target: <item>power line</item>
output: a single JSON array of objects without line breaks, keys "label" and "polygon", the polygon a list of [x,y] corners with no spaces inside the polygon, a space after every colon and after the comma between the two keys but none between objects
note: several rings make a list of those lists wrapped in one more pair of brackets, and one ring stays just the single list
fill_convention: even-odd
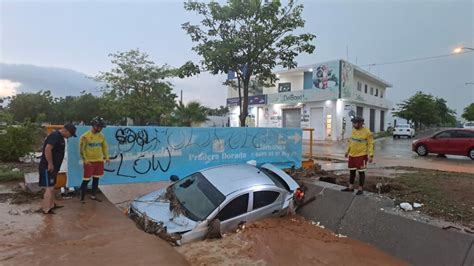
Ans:
[{"label": "power line", "polygon": [[435,56],[426,57],[409,59],[405,60],[396,61],[379,63],[375,63],[363,65],[359,66],[361,67],[365,67],[386,65],[395,64],[406,63],[411,62],[422,61],[427,60],[440,58],[453,56],[457,56],[461,54],[464,54],[474,52],[472,51],[465,51],[465,52],[454,54],[453,53]]}]

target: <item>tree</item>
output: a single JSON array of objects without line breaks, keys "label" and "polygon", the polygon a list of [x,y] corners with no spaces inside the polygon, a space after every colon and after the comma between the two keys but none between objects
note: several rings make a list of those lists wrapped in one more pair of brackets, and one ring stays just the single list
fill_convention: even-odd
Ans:
[{"label": "tree", "polygon": [[111,121],[108,116],[109,115],[105,110],[104,106],[106,106],[104,97],[98,97],[89,93],[82,91],[80,96],[67,96],[63,98],[57,98],[53,105],[54,113],[55,115],[53,121],[60,124],[68,122],[78,122],[82,121],[86,123],[90,122],[92,118],[99,115],[105,117],[107,121]]},{"label": "tree", "polygon": [[229,112],[229,108],[227,107],[221,106],[218,108],[213,108],[215,109],[209,108],[207,108],[207,111],[208,115],[215,116],[224,116],[228,114]]},{"label": "tree", "polygon": [[201,123],[207,121],[207,108],[203,106],[198,102],[192,101],[186,105],[181,102],[179,103],[174,112],[173,119],[175,125],[180,126],[185,126],[189,127],[196,123]]},{"label": "tree", "polygon": [[15,121],[22,122],[28,120],[32,122],[46,122],[43,120],[47,120],[51,117],[53,110],[53,98],[50,91],[40,91],[36,93],[22,93],[12,96],[10,101],[8,105],[8,110],[13,116]]},{"label": "tree", "polygon": [[471,103],[471,104],[464,108],[464,113],[463,111],[462,117],[468,121],[474,121],[474,103]]},{"label": "tree", "polygon": [[455,115],[457,113],[452,109],[451,109],[447,106],[447,102],[445,99],[436,97],[435,99],[436,109],[439,117],[439,121],[438,125],[441,126],[455,126],[457,122]]},{"label": "tree", "polygon": [[123,117],[130,117],[139,125],[143,125],[148,121],[155,121],[160,123],[162,116],[172,111],[175,106],[175,100],[176,96],[172,91],[172,85],[163,79],[178,76],[178,70],[172,69],[166,65],[156,66],[154,62],[150,60],[148,55],[137,49],[110,55],[115,68],[108,72],[102,72],[96,77],[100,80],[108,83],[105,93],[106,98],[116,103],[116,111]]},{"label": "tree", "polygon": [[423,126],[446,125],[452,125],[456,123],[455,112],[447,106],[446,101],[442,98],[435,98],[430,94],[426,94],[422,92],[417,92],[415,95],[397,105],[399,110],[393,114],[398,117],[403,118],[415,124],[415,128],[419,129]]},{"label": "tree", "polygon": [[[277,0],[272,1],[250,0],[227,0],[227,3],[222,5],[216,2],[204,3],[193,1],[186,2],[184,6],[187,11],[195,12],[203,17],[200,25],[193,25],[188,22],[183,24],[182,27],[197,45],[192,48],[203,58],[202,66],[213,74],[235,72],[239,86],[239,94],[241,111],[240,118],[240,125],[245,127],[245,121],[248,114],[248,102],[249,84],[252,77],[260,81],[268,81],[272,84],[277,77],[271,72],[277,65],[286,68],[293,68],[297,66],[295,59],[300,53],[312,53],[316,47],[310,43],[316,36],[309,33],[297,35],[290,34],[296,29],[304,27],[305,23],[301,16],[303,9],[303,5],[296,5],[294,0],[289,0],[287,6],[282,6],[281,2]],[[244,88],[241,89],[240,82]]]}]

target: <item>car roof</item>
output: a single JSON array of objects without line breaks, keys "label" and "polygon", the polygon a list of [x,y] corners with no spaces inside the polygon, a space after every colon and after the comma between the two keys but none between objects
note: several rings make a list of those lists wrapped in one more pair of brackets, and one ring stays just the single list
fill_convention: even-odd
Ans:
[{"label": "car roof", "polygon": [[246,164],[234,164],[232,165],[226,165],[209,168],[200,171],[218,190],[226,196],[236,191],[256,186],[268,185],[276,187],[275,183],[267,176],[257,168],[254,166]]}]

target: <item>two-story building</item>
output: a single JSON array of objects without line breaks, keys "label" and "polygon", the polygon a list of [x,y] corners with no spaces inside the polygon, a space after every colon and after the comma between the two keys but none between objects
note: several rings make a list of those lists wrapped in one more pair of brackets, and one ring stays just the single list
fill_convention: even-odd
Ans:
[{"label": "two-story building", "polygon": [[[373,132],[385,131],[387,112],[392,108],[392,103],[385,99],[387,89],[392,86],[385,81],[366,71],[344,60],[336,60],[332,61],[305,66],[276,73],[278,79],[272,87],[258,87],[253,83],[249,91],[249,115],[246,124],[251,127],[292,127],[315,128],[314,136],[316,140],[340,140],[350,137],[351,129],[351,115],[363,116],[365,120],[365,125]],[[230,126],[239,126],[238,90],[229,86],[227,104],[230,108]],[[309,138],[309,134],[305,133],[304,138]]]}]

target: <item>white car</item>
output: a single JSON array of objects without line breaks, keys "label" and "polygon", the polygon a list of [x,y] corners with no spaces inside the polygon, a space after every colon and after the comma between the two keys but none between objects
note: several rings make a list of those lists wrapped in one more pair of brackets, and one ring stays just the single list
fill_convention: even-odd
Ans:
[{"label": "white car", "polygon": [[400,124],[396,126],[395,127],[393,131],[393,139],[402,137],[400,136],[405,136],[409,138],[413,138],[415,135],[415,129],[413,129],[410,125],[406,124]]},{"label": "white car", "polygon": [[464,123],[463,128],[467,128],[470,129],[474,128],[474,122],[472,121]]},{"label": "white car", "polygon": [[146,232],[155,234],[175,245],[179,245],[204,238],[210,233],[215,231],[219,235],[231,231],[245,223],[273,216],[280,216],[286,213],[298,200],[302,201],[305,194],[301,194],[301,189],[294,179],[272,164],[265,164],[260,167],[244,164],[218,166],[202,170],[177,181],[177,177],[172,175],[171,180],[176,182],[169,187],[152,192],[134,200],[129,209],[129,216]]}]

